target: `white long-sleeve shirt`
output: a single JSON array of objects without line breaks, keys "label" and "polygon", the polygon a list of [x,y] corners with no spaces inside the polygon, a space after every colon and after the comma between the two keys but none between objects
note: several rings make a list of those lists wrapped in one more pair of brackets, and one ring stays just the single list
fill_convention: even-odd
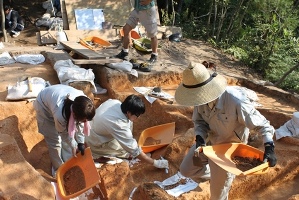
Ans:
[{"label": "white long-sleeve shirt", "polygon": [[109,99],[102,104],[96,109],[96,113],[91,123],[91,127],[90,136],[87,137],[86,140],[91,148],[91,149],[95,149],[103,144],[115,139],[120,145],[123,149],[129,153],[134,157],[138,156],[142,151],[137,142],[133,137],[132,130],[133,124],[121,110],[121,101],[114,99]]},{"label": "white long-sleeve shirt", "polygon": [[228,86],[226,90],[218,99],[214,108],[212,110],[207,104],[194,107],[192,119],[194,123],[195,135],[199,135],[205,140],[208,136],[212,145],[224,143],[239,142],[248,143],[249,130],[254,130],[260,133],[263,137],[263,143],[273,141],[274,128],[270,124],[268,120],[255,108],[255,105],[246,93],[244,88],[237,86]]},{"label": "white long-sleeve shirt", "polygon": [[[87,96],[80,90],[78,90],[70,86],[59,84],[56,85],[53,85],[42,90],[37,97],[35,103],[36,104],[35,108],[43,112],[43,117],[50,121],[54,121],[55,125],[55,128],[60,135],[63,141],[67,143],[72,146],[74,146],[74,143],[68,133],[67,128],[67,120],[63,117],[62,113],[63,103],[69,93],[69,99],[73,100],[79,96]],[[85,136],[83,132],[83,123],[77,123],[75,136],[77,143],[84,143]],[[49,132],[44,132],[43,135],[54,134]]]}]

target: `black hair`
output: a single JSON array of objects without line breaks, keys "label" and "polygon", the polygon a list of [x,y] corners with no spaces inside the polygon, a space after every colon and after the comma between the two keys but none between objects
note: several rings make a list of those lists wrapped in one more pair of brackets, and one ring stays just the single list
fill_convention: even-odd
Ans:
[{"label": "black hair", "polygon": [[141,98],[139,96],[135,95],[129,95],[123,102],[121,105],[121,109],[124,114],[128,114],[126,113],[129,112],[133,115],[139,116],[140,115],[144,113],[145,113],[145,105]]},{"label": "black hair", "polygon": [[64,118],[67,122],[67,128],[71,112],[71,107],[72,105],[72,109],[76,118],[76,120],[81,120],[86,119],[89,121],[91,121],[95,115],[95,107],[92,101],[88,97],[84,96],[79,96],[74,99],[74,101],[70,100],[68,95],[66,99],[64,100],[64,104],[62,110],[62,114]]},{"label": "black hair", "polygon": [[3,9],[4,7],[4,11],[10,10],[11,9],[9,5],[4,5]]}]

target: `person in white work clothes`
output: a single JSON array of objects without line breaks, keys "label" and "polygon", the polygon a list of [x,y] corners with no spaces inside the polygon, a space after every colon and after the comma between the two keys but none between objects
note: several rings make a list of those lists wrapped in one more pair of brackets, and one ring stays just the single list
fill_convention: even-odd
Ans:
[{"label": "person in white work clothes", "polygon": [[66,85],[59,84],[47,87],[39,93],[34,103],[34,107],[36,111],[36,117],[38,126],[38,130],[43,136],[48,146],[52,167],[52,175],[55,177],[57,169],[66,161],[77,154],[76,153],[78,149],[84,156],[85,145],[84,147],[85,137],[89,134],[90,128],[89,121],[91,121],[95,114],[95,107],[91,99],[88,98],[82,91]]},{"label": "person in white work clothes", "polygon": [[156,160],[146,155],[138,145],[137,141],[134,138],[132,132],[133,122],[139,118],[139,116],[145,112],[145,105],[141,98],[136,95],[130,95],[122,102],[116,99],[109,99],[101,104],[96,110],[96,114],[91,123],[91,128],[90,135],[86,139],[86,144],[90,147],[94,160],[100,159],[105,156],[112,156],[120,158],[137,158],[144,162],[152,165],[158,168],[164,168],[168,169],[168,160]]}]

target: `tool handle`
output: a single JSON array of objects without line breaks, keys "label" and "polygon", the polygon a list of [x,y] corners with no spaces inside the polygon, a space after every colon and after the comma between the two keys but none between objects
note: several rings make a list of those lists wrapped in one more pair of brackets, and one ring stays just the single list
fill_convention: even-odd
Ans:
[{"label": "tool handle", "polygon": [[86,45],[86,47],[92,50],[94,49],[92,45],[91,45],[83,39],[81,38],[79,38],[82,43]]},{"label": "tool handle", "polygon": [[28,87],[30,93],[31,91],[32,93],[33,89],[31,81],[31,77],[28,77],[27,82],[28,80]]}]

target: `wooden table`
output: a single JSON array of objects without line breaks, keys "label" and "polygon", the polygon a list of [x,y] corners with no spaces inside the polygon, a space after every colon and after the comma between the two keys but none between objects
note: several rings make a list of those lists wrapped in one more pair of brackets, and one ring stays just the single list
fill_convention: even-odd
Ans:
[{"label": "wooden table", "polygon": [[62,41],[60,42],[66,49],[70,50],[79,55],[85,59],[72,59],[75,65],[76,64],[102,64],[116,62],[120,62],[123,60],[113,57],[120,51],[116,48],[108,48],[95,51],[83,46],[79,43],[71,41]]}]

